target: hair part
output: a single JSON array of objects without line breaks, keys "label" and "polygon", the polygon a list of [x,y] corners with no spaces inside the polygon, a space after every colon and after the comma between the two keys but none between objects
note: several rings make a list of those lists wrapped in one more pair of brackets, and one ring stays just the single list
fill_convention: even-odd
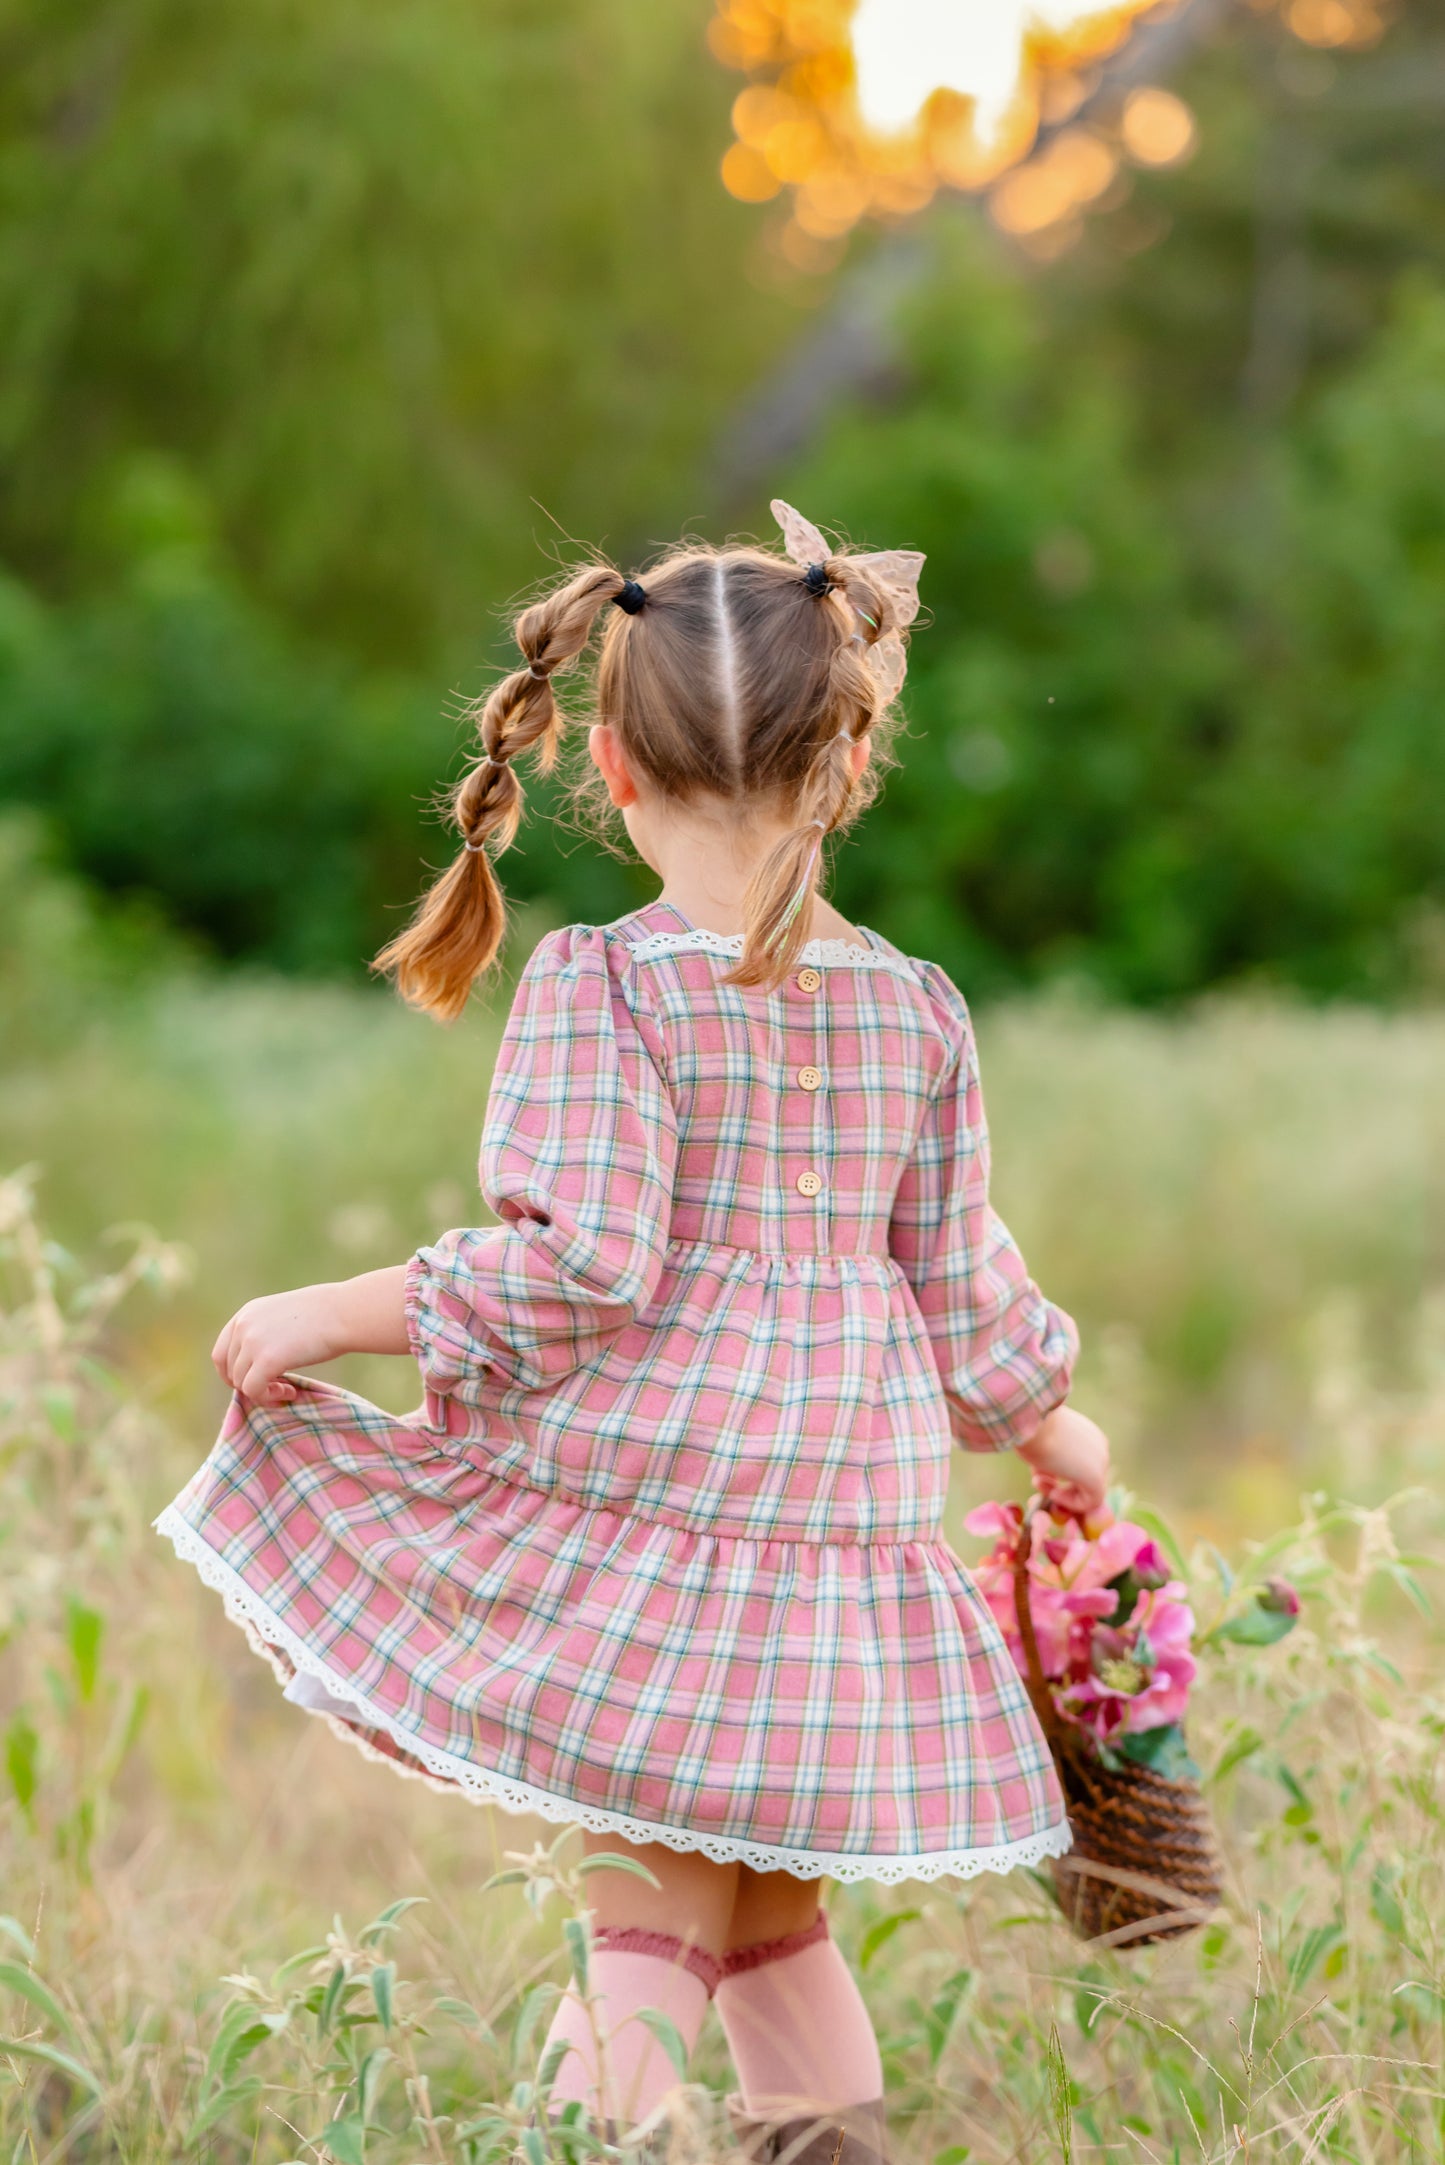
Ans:
[{"label": "hair part", "polygon": [[504,936],[507,910],[491,857],[513,839],[523,808],[514,760],[529,751],[545,771],[555,761],[564,725],[551,680],[584,654],[600,613],[627,591],[630,609],[612,612],[600,639],[595,718],[614,726],[631,769],[662,795],[687,804],[708,798],[737,809],[767,804],[780,808],[790,828],[759,868],[745,896],[743,952],[728,981],[741,985],[774,986],[786,976],[807,936],[826,838],[850,824],[877,787],[873,771],[854,779],[852,750],[866,739],[885,752],[889,706],[866,653],[884,634],[906,632],[887,589],[844,552],[805,569],[761,548],[682,545],[644,576],[645,604],[635,602],[636,585],[609,565],[592,565],[574,574],[519,615],[514,633],[525,663],[468,710],[482,753],[453,791],[450,812],[464,846],[423,897],[412,922],[378,954],[373,968],[392,975],[403,998],[446,1021],[461,1013],[474,981],[492,965]]}]

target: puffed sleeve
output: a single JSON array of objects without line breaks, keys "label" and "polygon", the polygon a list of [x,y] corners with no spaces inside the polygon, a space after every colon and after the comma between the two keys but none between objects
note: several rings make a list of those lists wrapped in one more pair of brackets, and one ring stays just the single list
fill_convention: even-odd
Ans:
[{"label": "puffed sleeve", "polygon": [[963,997],[935,964],[924,964],[925,983],[950,1049],[948,1063],[895,1199],[889,1247],[913,1289],[931,1341],[958,1443],[975,1452],[1015,1448],[1029,1441],[1044,1419],[1067,1396],[1079,1339],[1072,1319],[1044,1297],[1029,1275],[1016,1244],[989,1201],[989,1146],[972,1024]]},{"label": "puffed sleeve", "polygon": [[636,1003],[627,950],[594,929],[579,926],[543,939],[521,978],[495,1068],[482,1139],[480,1170],[483,1197],[501,1221],[495,1228],[453,1231],[417,1253],[407,1273],[407,1326],[429,1396],[472,1401],[485,1378],[530,1388],[549,1384],[590,1360],[649,1304],[658,1281],[669,1230],[676,1137],[660,1039],[653,1020]]}]

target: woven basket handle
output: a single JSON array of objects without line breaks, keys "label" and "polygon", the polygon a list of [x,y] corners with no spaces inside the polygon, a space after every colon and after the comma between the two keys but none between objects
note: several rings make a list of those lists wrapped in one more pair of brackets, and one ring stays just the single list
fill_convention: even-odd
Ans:
[{"label": "woven basket handle", "polygon": [[1040,1500],[1035,1494],[1025,1507],[1014,1566],[1014,1602],[1024,1652],[1027,1688],[1037,1718],[1052,1751],[1057,1756],[1068,1747],[1069,1740],[1054,1704],[1043,1670],[1029,1596],[1029,1565],[1033,1542],[1033,1524]]}]

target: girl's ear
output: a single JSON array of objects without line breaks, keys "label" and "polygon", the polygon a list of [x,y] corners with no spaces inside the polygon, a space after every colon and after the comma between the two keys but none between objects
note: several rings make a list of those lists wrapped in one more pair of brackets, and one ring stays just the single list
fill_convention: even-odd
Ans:
[{"label": "girl's ear", "polygon": [[614,808],[625,809],[637,802],[639,793],[630,772],[615,729],[612,725],[599,723],[590,727],[588,739],[589,754],[602,777]]}]

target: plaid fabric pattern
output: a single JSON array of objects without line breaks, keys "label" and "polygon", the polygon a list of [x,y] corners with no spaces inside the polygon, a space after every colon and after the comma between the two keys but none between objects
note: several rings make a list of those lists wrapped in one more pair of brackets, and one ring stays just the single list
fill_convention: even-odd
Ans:
[{"label": "plaid fabric pattern", "polygon": [[412,1261],[406,1309],[427,1399],[408,1421],[320,1385],[283,1409],[234,1404],[219,1443],[164,1522],[274,1653],[344,1703],[359,1741],[446,1780],[594,1823],[649,1827],[674,1844],[886,1877],[890,1859],[963,1871],[1005,1849],[1054,1846],[1063,1812],[1047,1753],[996,1625],[939,1531],[950,1442],[991,1449],[1022,1442],[1068,1390],[1073,1325],[1040,1295],[988,1201],[986,1136],[968,1010],[944,975],[877,940],[768,995],[725,985],[725,960],[669,907],[656,904],[607,929],[573,928],[544,940],[523,977],[497,1066],[481,1152],[482,1189],[499,1225],[450,1233]]}]

